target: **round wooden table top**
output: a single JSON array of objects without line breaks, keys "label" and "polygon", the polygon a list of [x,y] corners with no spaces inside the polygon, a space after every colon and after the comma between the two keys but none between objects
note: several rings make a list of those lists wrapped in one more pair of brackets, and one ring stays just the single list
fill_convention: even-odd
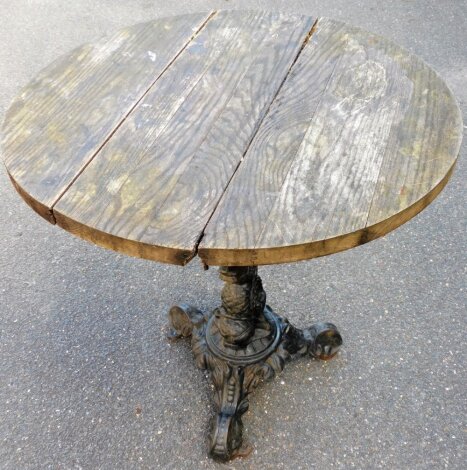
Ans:
[{"label": "round wooden table top", "polygon": [[260,265],[295,261],[330,254],[368,242],[403,224],[430,203],[447,183],[457,157],[462,136],[461,113],[449,89],[436,73],[421,60],[386,39],[330,19],[258,11],[222,11],[160,19],[124,29],[109,39],[80,47],[47,67],[20,93],[8,111],[3,128],[3,155],[12,182],[29,205],[46,219],[89,241],[127,254],[182,265],[197,255],[208,265]]}]

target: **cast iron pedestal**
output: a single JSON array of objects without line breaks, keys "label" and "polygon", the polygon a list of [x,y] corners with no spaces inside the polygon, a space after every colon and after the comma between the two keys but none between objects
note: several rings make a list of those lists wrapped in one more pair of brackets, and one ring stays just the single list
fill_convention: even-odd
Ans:
[{"label": "cast iron pedestal", "polygon": [[192,336],[192,346],[197,366],[209,370],[215,389],[215,402],[218,414],[213,425],[210,447],[210,454],[213,458],[224,461],[228,460],[239,454],[242,443],[242,424],[241,417],[248,409],[248,395],[263,380],[269,380],[282,371],[286,361],[292,358],[308,354],[317,358],[326,360],[332,358],[337,352],[342,343],[342,339],[336,327],[330,323],[317,323],[304,330],[297,329],[284,318],[277,315],[266,304],[266,296],[256,267],[220,267],[220,277],[225,283],[222,292],[222,305],[209,314],[204,314],[196,308],[186,305],[175,306],[170,309],[169,321],[173,330],[170,334],[172,338]]}]

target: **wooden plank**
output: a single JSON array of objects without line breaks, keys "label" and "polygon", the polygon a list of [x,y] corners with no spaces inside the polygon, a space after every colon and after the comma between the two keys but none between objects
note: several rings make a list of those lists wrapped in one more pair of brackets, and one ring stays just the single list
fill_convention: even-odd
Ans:
[{"label": "wooden plank", "polygon": [[185,47],[211,15],[205,13],[158,20],[124,29],[109,39],[81,47],[47,67],[28,85],[24,88],[7,113],[3,130],[4,137],[2,144],[4,158],[10,176],[43,215],[50,218],[50,209],[52,205],[84,167],[162,72]]},{"label": "wooden plank", "polygon": [[[108,235],[153,245],[155,259],[160,246],[173,248],[175,263],[185,256],[187,260],[193,256],[197,241],[224,189],[244,154],[263,117],[267,111],[313,24],[313,18],[271,13],[250,13],[230,11],[220,13],[208,23],[204,30],[174,63],[91,163],[53,208],[58,223],[70,230],[75,222],[82,223]],[[256,44],[253,54],[250,44]]]},{"label": "wooden plank", "polygon": [[[264,264],[292,261],[326,254],[360,244],[381,235],[381,229],[392,230],[406,219],[394,216],[399,212],[415,215],[410,207],[417,201],[420,210],[439,186],[445,186],[444,178],[454,163],[460,141],[460,127],[455,102],[439,79],[420,80],[420,70],[427,70],[425,65],[388,41],[357,29],[327,20],[320,20],[314,37],[301,56],[309,62],[296,65],[296,74],[283,88],[284,104],[277,100],[278,111],[271,113],[271,122],[264,123],[205,232],[205,236],[198,252],[206,264]],[[408,176],[403,165],[401,173],[412,181],[410,198],[388,210],[379,219],[369,217],[371,206],[375,212],[380,200],[389,208],[385,198],[389,194],[380,183],[385,174],[397,175],[393,168],[394,155],[403,147],[402,135],[408,143],[420,146],[420,140],[438,144],[431,156],[419,154],[418,166],[413,164]],[[277,144],[277,135],[290,132],[289,118],[295,112],[292,104],[311,88],[320,90],[319,102],[310,102],[306,131],[301,120],[295,126],[300,147],[290,152],[290,142]],[[414,93],[422,94],[428,90],[430,104],[437,117],[435,121],[424,111]],[[328,79],[315,82],[316,72],[329,65],[333,57],[336,64]],[[450,143],[446,152],[438,152],[446,138]],[[412,125],[409,136],[403,131],[408,122],[418,124]],[[384,219],[391,219],[391,223],[384,223],[371,227]],[[425,174],[435,175],[425,184]],[[273,116],[279,116],[282,110],[282,119],[274,122]],[[446,118],[446,125],[438,126]],[[397,192],[397,183],[391,181]],[[440,99],[441,88],[445,92]],[[429,167],[426,173],[420,169]],[[426,72],[432,78],[433,72]]]},{"label": "wooden plank", "polygon": [[392,137],[383,161],[367,222],[368,227],[390,218],[394,214],[416,203],[440,183],[454,163],[454,157],[458,154],[462,138],[462,119],[461,112],[451,92],[438,75],[417,57],[397,56],[395,60],[411,79],[413,86],[411,101],[404,116],[397,125],[393,126]]}]

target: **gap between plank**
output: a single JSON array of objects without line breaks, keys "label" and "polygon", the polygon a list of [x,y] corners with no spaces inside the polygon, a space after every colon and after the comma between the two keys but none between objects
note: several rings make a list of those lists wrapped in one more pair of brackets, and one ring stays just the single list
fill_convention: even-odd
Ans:
[{"label": "gap between plank", "polygon": [[[254,132],[253,132],[241,159],[240,159],[213,209],[196,242],[191,255],[187,258],[186,263],[192,260],[198,253],[198,249],[201,242],[204,237],[206,229],[217,209],[240,166],[244,160],[253,141],[265,119],[268,115],[272,105],[280,92],[304,49],[317,29],[319,19],[318,17],[313,24],[310,30],[305,37],[300,48],[295,57],[272,99],[267,109]],[[208,269],[208,264],[207,266],[201,258],[201,260],[205,269]]]},{"label": "gap between plank", "polygon": [[146,96],[162,76],[171,66],[187,48],[206,26],[209,21],[218,13],[214,9],[199,27],[190,37],[175,56],[170,61],[163,69],[161,73],[157,76],[147,89],[133,105],[116,126],[105,139],[103,143],[98,148],[86,163],[81,168],[61,193],[57,197],[52,204],[50,208],[51,214],[55,224],[56,222],[55,216],[53,211],[55,206],[75,182],[88,166],[100,152],[126,120],[129,116]]},{"label": "gap between plank", "polygon": [[[224,106],[218,110],[212,122],[211,126],[207,128],[206,132],[193,153],[186,162],[187,166],[195,159],[199,150],[208,138],[219,116],[223,113],[235,94],[243,79],[248,73],[250,69],[253,65],[258,55],[255,53],[242,74],[236,82],[229,95],[227,95],[227,99]],[[158,207],[159,212],[163,209],[166,202],[171,195],[169,192]],[[203,74],[203,76],[206,75],[212,64],[211,62]],[[182,175],[181,173],[175,182],[174,189]],[[147,228],[142,232],[141,237],[145,235]],[[194,255],[190,255],[188,261],[192,259]],[[263,14],[263,11],[256,12],[256,14],[260,13]],[[200,76],[200,81],[203,79]],[[219,196],[222,197],[223,193]],[[244,155],[242,154],[242,160]],[[192,91],[196,88],[194,87]]]}]

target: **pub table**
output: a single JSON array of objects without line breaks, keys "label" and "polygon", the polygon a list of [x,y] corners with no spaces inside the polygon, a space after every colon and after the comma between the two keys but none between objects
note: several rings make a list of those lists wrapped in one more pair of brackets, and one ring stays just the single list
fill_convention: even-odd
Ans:
[{"label": "pub table", "polygon": [[223,286],[220,306],[207,314],[187,305],[173,306],[169,313],[172,337],[190,337],[197,366],[211,371],[217,410],[211,433],[210,455],[222,461],[243,454],[241,416],[248,408],[248,396],[259,383],[281,372],[287,360],[304,355],[327,360],[334,356],[343,342],[335,325],[321,322],[300,330],[268,307],[257,266],[293,262],[330,254],[364,244],[391,231],[421,211],[438,195],[452,174],[462,138],[462,123],[459,109],[448,87],[423,61],[388,40],[332,19],[259,11],[217,11],[159,19],[123,29],[111,37],[76,49],[48,66],[19,93],[7,113],[3,128],[3,156],[10,179],[23,199],[43,218],[88,241],[129,255],[183,266],[198,255],[205,267],[219,266]]}]

